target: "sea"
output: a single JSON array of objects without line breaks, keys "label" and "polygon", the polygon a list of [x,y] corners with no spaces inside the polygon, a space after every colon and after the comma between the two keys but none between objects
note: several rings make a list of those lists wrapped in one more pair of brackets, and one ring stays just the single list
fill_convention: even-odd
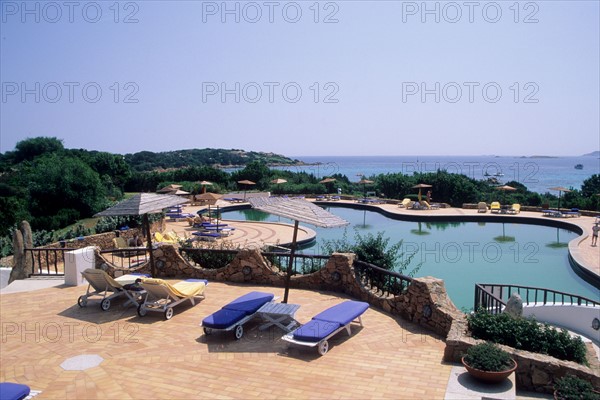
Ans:
[{"label": "sea", "polygon": [[[580,190],[584,180],[595,174],[600,174],[600,158],[596,156],[544,157],[477,156],[289,156],[307,164],[305,165],[277,168],[298,172],[302,171],[314,174],[319,179],[336,174],[346,175],[351,181],[359,181],[363,176],[367,178],[381,174],[396,173],[411,175],[416,172],[435,172],[439,169],[454,173],[462,174],[478,180],[495,177],[501,185],[514,180],[524,185],[531,191],[539,193],[557,193],[549,189],[558,186]],[[581,163],[582,169],[574,168]]]}]

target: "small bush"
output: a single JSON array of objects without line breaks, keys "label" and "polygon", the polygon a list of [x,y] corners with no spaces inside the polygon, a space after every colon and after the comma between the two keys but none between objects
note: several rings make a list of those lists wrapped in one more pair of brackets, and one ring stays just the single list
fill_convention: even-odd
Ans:
[{"label": "small bush", "polygon": [[564,377],[557,380],[554,387],[556,392],[556,398],[559,400],[573,400],[577,399],[594,400],[600,400],[600,395],[594,392],[592,384],[586,380],[570,375]]},{"label": "small bush", "polygon": [[469,366],[476,369],[484,371],[497,372],[509,370],[514,367],[514,363],[510,356],[510,354],[503,350],[493,343],[489,342],[485,342],[471,347],[468,349],[464,359]]},{"label": "small bush", "polygon": [[582,364],[586,364],[586,347],[580,337],[571,337],[565,329],[559,330],[547,324],[541,324],[532,318],[514,318],[507,314],[492,314],[484,310],[480,310],[467,317],[470,330],[473,337],[478,339],[487,340],[515,348],[547,355],[563,360],[572,361]]}]

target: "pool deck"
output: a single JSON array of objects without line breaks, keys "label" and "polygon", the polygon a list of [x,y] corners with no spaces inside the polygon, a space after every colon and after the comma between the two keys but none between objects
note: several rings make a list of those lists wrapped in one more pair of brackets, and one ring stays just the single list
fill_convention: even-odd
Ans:
[{"label": "pool deck", "polygon": [[[177,305],[173,319],[166,322],[160,313],[150,313],[141,319],[133,307],[124,307],[124,301],[115,300],[107,312],[92,301],[84,309],[77,306],[77,298],[86,292],[86,285],[76,287],[61,285],[41,289],[15,292],[3,291],[0,297],[0,319],[2,330],[0,349],[0,381],[21,382],[40,392],[38,399],[90,399],[259,398],[263,399],[296,398],[359,399],[370,398],[411,399],[449,399],[448,390],[454,364],[443,362],[444,340],[416,325],[371,306],[363,316],[363,327],[353,325],[351,337],[343,331],[330,340],[330,351],[321,358],[314,349],[295,346],[281,340],[283,332],[275,327],[260,332],[260,321],[250,321],[245,328],[245,336],[239,341],[234,340],[231,333],[205,336],[199,324],[202,319],[233,299],[252,290],[271,292],[281,297],[284,289],[262,286],[211,282],[205,292],[206,298],[193,306],[188,303]],[[236,227],[235,234],[223,240],[241,244],[285,243],[291,239],[292,227],[284,224],[242,223],[236,221],[229,224]],[[348,298],[338,293],[292,289],[289,303],[301,304],[295,319],[304,324],[315,314]],[[590,233],[594,218],[580,217],[561,221],[579,225],[585,234],[569,243],[569,249],[580,264],[600,276],[600,256],[597,247],[590,247]],[[474,216],[478,211],[468,209],[406,210],[394,205],[377,205],[384,210],[408,218],[438,216]],[[189,234],[190,229],[185,222],[168,223],[167,229]],[[517,392],[517,399],[552,397]],[[542,218],[539,213],[522,212],[518,217]],[[302,238],[309,239],[314,232],[303,230]],[[513,216],[488,214],[487,219]],[[84,370],[94,359],[101,363]],[[67,361],[71,361],[71,370],[65,369]]]}]

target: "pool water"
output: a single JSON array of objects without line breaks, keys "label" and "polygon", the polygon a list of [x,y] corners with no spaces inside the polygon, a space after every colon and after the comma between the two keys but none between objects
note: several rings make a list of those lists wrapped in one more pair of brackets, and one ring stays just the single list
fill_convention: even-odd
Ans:
[{"label": "pool water", "polygon": [[[449,295],[457,307],[467,310],[473,308],[474,288],[475,283],[512,284],[541,287],[575,294],[597,300],[600,296],[600,291],[577,276],[568,263],[567,243],[578,236],[574,233],[564,229],[543,226],[511,223],[469,222],[411,222],[394,220],[376,212],[338,207],[326,207],[329,211],[351,223],[346,228],[325,229],[308,226],[317,232],[317,241],[302,249],[303,253],[322,254],[323,242],[341,238],[345,235],[349,241],[354,243],[356,234],[364,235],[384,232],[384,237],[390,238],[389,245],[402,241],[401,250],[404,254],[401,260],[407,260],[409,254],[417,253],[402,273],[407,274],[421,264],[414,277],[431,276],[443,279]],[[292,221],[255,210],[250,209],[223,213],[223,218],[245,220],[292,223]]]}]

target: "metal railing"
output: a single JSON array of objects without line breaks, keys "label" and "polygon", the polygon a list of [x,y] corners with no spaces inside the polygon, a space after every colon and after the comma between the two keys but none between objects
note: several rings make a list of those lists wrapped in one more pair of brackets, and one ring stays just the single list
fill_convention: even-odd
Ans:
[{"label": "metal railing", "polygon": [[357,279],[365,285],[375,289],[383,295],[399,295],[406,292],[413,279],[394,271],[390,271],[376,266],[372,264],[360,261],[354,261],[354,268]]},{"label": "metal railing", "polygon": [[145,264],[149,259],[149,250],[140,248],[138,249],[128,249],[125,248],[121,249],[115,249],[101,250],[100,253],[103,257],[115,267],[121,269],[129,269]]},{"label": "metal railing", "polygon": [[600,307],[600,302],[589,299],[585,297],[574,294],[544,288],[504,284],[475,284],[474,310],[482,308],[494,313],[500,313],[506,305],[507,300],[514,292],[520,295],[524,305],[539,304],[548,305],[571,305]]},{"label": "metal railing", "polygon": [[[309,274],[318,271],[325,266],[330,257],[325,255],[313,255],[301,253],[295,253],[293,260],[293,272],[301,274]],[[285,252],[262,252],[261,254],[269,261],[281,271],[287,271],[289,263],[290,254]]]},{"label": "metal railing", "polygon": [[[210,269],[217,269],[227,266],[237,256],[238,250],[212,249],[190,248],[180,248],[179,252],[182,257],[194,265]],[[293,268],[296,273],[305,274],[311,273],[320,270],[327,262],[329,256],[295,253],[293,263]],[[289,264],[289,253],[283,252],[261,252],[264,257],[281,271],[287,271]]]},{"label": "metal railing", "polygon": [[31,276],[48,275],[50,274],[59,276],[64,275],[64,253],[67,251],[71,251],[76,249],[60,248],[24,248],[25,257],[31,259],[31,272],[27,275]]},{"label": "metal railing", "polygon": [[237,256],[238,250],[214,249],[191,248],[185,247],[179,248],[179,253],[182,257],[193,265],[208,269],[218,269],[226,266]]}]

